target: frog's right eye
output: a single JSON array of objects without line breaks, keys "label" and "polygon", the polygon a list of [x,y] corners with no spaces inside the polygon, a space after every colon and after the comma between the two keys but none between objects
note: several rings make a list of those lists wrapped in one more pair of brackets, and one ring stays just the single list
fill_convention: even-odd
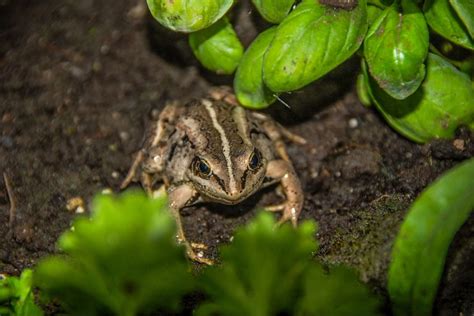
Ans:
[{"label": "frog's right eye", "polygon": [[192,165],[193,171],[195,174],[203,178],[209,178],[212,173],[211,169],[208,163],[204,160],[198,157],[197,156],[194,160]]}]

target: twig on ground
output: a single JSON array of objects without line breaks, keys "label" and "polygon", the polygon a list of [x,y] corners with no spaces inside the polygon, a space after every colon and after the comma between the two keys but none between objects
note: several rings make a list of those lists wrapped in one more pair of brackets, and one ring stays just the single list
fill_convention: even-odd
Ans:
[{"label": "twig on ground", "polygon": [[15,217],[16,209],[16,205],[12,187],[9,178],[5,172],[3,174],[4,182],[6,189],[9,201],[10,206],[9,211],[9,223],[10,229],[12,228]]}]

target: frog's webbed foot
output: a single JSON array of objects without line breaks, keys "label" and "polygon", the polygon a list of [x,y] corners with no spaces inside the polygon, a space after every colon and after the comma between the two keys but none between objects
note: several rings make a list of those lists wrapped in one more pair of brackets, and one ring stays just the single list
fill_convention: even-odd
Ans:
[{"label": "frog's webbed foot", "polygon": [[302,209],[304,200],[303,192],[298,178],[295,173],[291,163],[282,159],[282,160],[271,161],[267,167],[267,172],[266,176],[280,181],[284,193],[286,197],[285,201],[279,204],[267,207],[265,207],[266,210],[274,212],[281,211],[282,215],[278,223],[279,225],[290,220],[293,226],[297,226],[298,217]]},{"label": "frog's webbed foot", "polygon": [[206,258],[202,256],[195,253],[194,248],[201,249],[207,248],[207,246],[201,244],[191,243],[186,239],[183,228],[181,220],[180,209],[188,205],[190,205],[195,201],[198,194],[196,190],[187,184],[183,184],[176,187],[170,187],[168,191],[168,195],[170,203],[169,207],[174,218],[176,223],[177,231],[177,241],[181,244],[185,246],[187,256],[192,260],[203,264],[212,265],[214,262],[210,259]]}]

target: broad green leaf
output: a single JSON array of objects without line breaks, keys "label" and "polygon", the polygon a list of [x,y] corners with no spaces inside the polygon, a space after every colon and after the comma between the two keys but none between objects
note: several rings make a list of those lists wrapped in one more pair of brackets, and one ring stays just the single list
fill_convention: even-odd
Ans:
[{"label": "broad green leaf", "polygon": [[380,8],[385,8],[383,7],[390,6],[393,2],[393,0],[368,0],[367,3],[371,5],[376,6]]},{"label": "broad green leaf", "polygon": [[400,100],[404,99],[416,91],[424,78],[425,74],[424,62],[428,52],[429,44],[429,32],[423,14],[411,0],[402,0],[400,7],[397,2],[386,8],[372,24],[364,41],[364,53],[370,73],[380,86],[392,97]]},{"label": "broad green leaf", "polygon": [[[469,49],[474,50],[474,40],[470,35],[465,25],[456,12],[447,0],[426,0],[423,8],[426,20],[429,25],[433,30],[452,42]],[[472,12],[469,13],[472,17]]]},{"label": "broad green leaf", "polygon": [[474,159],[470,159],[447,172],[420,194],[411,207],[401,227],[394,244],[388,277],[388,289],[395,315],[414,315],[419,316],[430,315],[440,279],[449,245],[456,233],[474,209]]},{"label": "broad green leaf", "polygon": [[474,1],[464,0],[449,0],[449,2],[467,29],[472,40],[473,37],[474,39]]},{"label": "broad green leaf", "polygon": [[383,11],[382,9],[374,5],[369,5],[368,4],[367,9],[368,22],[369,30],[371,26],[376,20]]},{"label": "broad green leaf", "polygon": [[252,0],[252,2],[255,6],[261,15],[268,21],[274,23],[280,23],[288,14],[294,4],[295,0]]},{"label": "broad green leaf", "polygon": [[178,309],[181,297],[192,289],[192,283],[183,249],[177,246],[175,240],[176,233],[173,218],[167,213],[166,201],[162,199],[148,199],[143,194],[128,192],[119,197],[107,196],[100,196],[95,199],[93,207],[94,213],[91,219],[79,218],[73,223],[74,230],[63,234],[59,242],[60,249],[68,256],[51,256],[40,262],[35,271],[35,282],[45,293],[58,298],[63,305],[76,315],[99,315],[112,312],[118,315],[135,315],[153,308],[172,310]]},{"label": "broad green leaf", "polygon": [[205,67],[220,74],[229,74],[233,73],[238,65],[243,54],[243,47],[232,26],[226,18],[223,18],[208,28],[189,34],[189,43],[195,55],[202,64]]},{"label": "broad green leaf", "polygon": [[182,32],[194,32],[208,27],[220,19],[229,10],[233,3],[233,0],[151,0],[147,0],[147,2],[150,12],[157,21],[164,26],[172,30]]},{"label": "broad green leaf", "polygon": [[469,125],[474,118],[474,91],[469,77],[439,56],[429,53],[427,60],[427,72],[425,80],[417,91],[404,100],[396,100],[383,91],[372,78],[369,79],[370,93],[378,109],[393,128],[406,137],[414,141],[423,143],[435,138],[448,138],[453,137],[456,129],[461,125]]},{"label": "broad green leaf", "polygon": [[24,269],[20,277],[11,277],[9,276],[0,280],[0,315],[9,316],[40,316],[44,315],[43,311],[35,304],[32,288],[32,276],[33,272],[29,269]]},{"label": "broad green leaf", "polygon": [[342,267],[337,267],[333,268],[328,271],[319,265],[312,265],[307,271],[303,279],[303,292],[296,308],[295,316],[318,315],[345,316],[348,315],[363,315],[367,316],[374,315],[379,315],[378,310],[380,304],[376,298],[372,295],[367,287],[359,281],[353,272]]},{"label": "broad green leaf", "polygon": [[292,91],[303,87],[322,76],[340,64],[348,58],[359,48],[367,29],[367,8],[365,0],[360,0],[358,6],[352,10],[338,9],[328,6],[320,5],[316,0],[305,0],[283,20],[278,27],[274,38],[264,56],[263,69],[264,82],[271,91],[279,92]]},{"label": "broad green leaf", "polygon": [[311,222],[305,222],[296,229],[287,224],[275,230],[275,222],[269,213],[262,213],[250,224],[236,233],[233,241],[230,245],[223,247],[221,252],[222,266],[212,267],[203,273],[201,285],[212,301],[200,308],[197,315],[246,315],[250,316],[265,315],[275,315],[292,307],[295,298],[293,294],[297,290],[303,272],[310,262],[312,252],[316,250],[316,244],[313,238],[316,226]]},{"label": "broad green leaf", "polygon": [[242,58],[237,70],[234,81],[234,89],[239,102],[246,107],[254,109],[261,109],[266,107],[275,101],[275,94],[266,87],[263,81],[262,72],[263,57],[265,52],[273,38],[277,27],[273,27],[259,34],[259,35],[248,48]]}]

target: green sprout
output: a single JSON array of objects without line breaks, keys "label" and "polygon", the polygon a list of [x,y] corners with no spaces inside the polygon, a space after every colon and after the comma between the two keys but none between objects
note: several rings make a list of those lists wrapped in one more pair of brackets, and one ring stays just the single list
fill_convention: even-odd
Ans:
[{"label": "green sprout", "polygon": [[0,276],[0,315],[5,316],[41,316],[45,314],[42,311],[35,303],[32,288],[32,278],[33,272],[29,269],[24,269],[20,277],[6,276]]},{"label": "green sprout", "polygon": [[[437,34],[453,45],[472,53],[474,49],[474,7],[470,1],[454,0],[354,0],[353,4],[343,7],[329,4],[338,1],[301,0],[252,0],[253,4],[264,19],[274,25],[260,33],[243,54],[240,42],[226,16],[232,8],[233,1],[147,0],[150,10],[159,23],[172,30],[189,33],[190,43],[194,53],[203,66],[218,73],[230,74],[235,71],[234,88],[237,98],[243,106],[254,109],[262,109],[272,104],[280,94],[300,89],[319,79],[358,52],[362,58],[363,70],[357,82],[358,93],[364,105],[374,104],[391,126],[398,132],[413,141],[423,143],[436,138],[451,138],[458,126],[474,126],[474,92],[472,83],[474,59],[469,56],[462,60],[451,60],[437,49],[432,40]],[[438,78],[447,78],[440,84]]]}]

